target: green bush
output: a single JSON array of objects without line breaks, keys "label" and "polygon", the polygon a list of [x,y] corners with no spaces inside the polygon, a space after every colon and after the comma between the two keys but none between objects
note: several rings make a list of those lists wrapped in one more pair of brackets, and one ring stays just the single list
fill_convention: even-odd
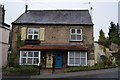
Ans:
[{"label": "green bush", "polygon": [[8,72],[17,73],[35,73],[37,69],[38,68],[36,68],[33,66],[22,66],[18,68],[12,67],[8,67],[7,70]]},{"label": "green bush", "polygon": [[7,70],[9,72],[15,73],[19,71],[19,69],[17,68],[11,67],[7,67],[6,71]]},{"label": "green bush", "polygon": [[20,72],[25,73],[29,73],[36,72],[36,68],[35,68],[32,66],[23,66],[20,68]]},{"label": "green bush", "polygon": [[13,67],[14,64],[15,66],[14,62],[16,58],[16,56],[12,54],[8,55],[8,66]]},{"label": "green bush", "polygon": [[97,63],[99,64],[95,64],[95,66],[82,66],[74,67],[66,68],[65,70],[66,72],[75,71],[82,71],[91,70],[98,69],[109,68],[116,67],[116,65],[110,65],[112,66],[105,65],[102,63]]},{"label": "green bush", "polygon": [[110,58],[106,58],[102,60],[104,64],[104,65],[111,66],[112,64],[112,60],[111,62]]}]

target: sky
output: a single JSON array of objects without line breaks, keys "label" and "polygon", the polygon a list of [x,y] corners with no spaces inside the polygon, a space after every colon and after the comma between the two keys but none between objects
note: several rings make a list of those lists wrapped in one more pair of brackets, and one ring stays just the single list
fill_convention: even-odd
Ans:
[{"label": "sky", "polygon": [[[118,23],[118,1],[120,0],[83,0],[85,1],[81,0],[1,0],[0,3],[1,5],[2,3],[5,7],[6,12],[5,17],[5,22],[10,25],[11,25],[11,23],[15,21],[19,16],[25,12],[25,5],[28,5],[28,9],[31,10],[39,10],[43,9],[41,10],[48,9],[46,10],[53,9],[75,9],[77,10],[86,9],[90,10],[90,7],[92,7],[92,11],[90,11],[94,25],[94,39],[95,41],[98,40],[99,32],[101,29],[105,32],[105,36],[109,35],[108,34],[109,29],[110,25],[111,20],[112,21],[116,24]],[[88,3],[90,2],[91,4]]]}]

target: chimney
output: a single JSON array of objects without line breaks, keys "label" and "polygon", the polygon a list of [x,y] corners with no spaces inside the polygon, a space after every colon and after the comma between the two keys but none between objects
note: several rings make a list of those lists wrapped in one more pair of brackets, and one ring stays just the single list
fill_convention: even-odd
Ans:
[{"label": "chimney", "polygon": [[5,11],[4,6],[3,4],[2,11],[2,23],[4,23],[5,17]]},{"label": "chimney", "polygon": [[28,12],[28,5],[26,5],[25,10],[25,12]]}]

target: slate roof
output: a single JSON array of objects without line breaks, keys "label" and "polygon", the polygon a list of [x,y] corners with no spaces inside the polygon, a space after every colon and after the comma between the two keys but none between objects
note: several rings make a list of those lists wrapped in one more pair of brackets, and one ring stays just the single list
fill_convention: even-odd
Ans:
[{"label": "slate roof", "polygon": [[20,50],[30,50],[28,49],[33,50],[81,50],[85,51],[89,50],[81,45],[26,45],[22,47],[20,47]]},{"label": "slate roof", "polygon": [[22,14],[17,20],[12,23],[15,24],[74,24],[89,25],[93,25],[91,18],[91,17],[88,10],[28,10],[28,11]]}]

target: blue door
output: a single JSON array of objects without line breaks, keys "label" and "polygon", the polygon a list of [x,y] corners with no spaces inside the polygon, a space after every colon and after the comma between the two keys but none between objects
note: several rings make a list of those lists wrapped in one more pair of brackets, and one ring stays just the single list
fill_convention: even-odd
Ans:
[{"label": "blue door", "polygon": [[59,53],[55,53],[55,68],[61,68],[62,66],[62,54],[58,52]]}]

